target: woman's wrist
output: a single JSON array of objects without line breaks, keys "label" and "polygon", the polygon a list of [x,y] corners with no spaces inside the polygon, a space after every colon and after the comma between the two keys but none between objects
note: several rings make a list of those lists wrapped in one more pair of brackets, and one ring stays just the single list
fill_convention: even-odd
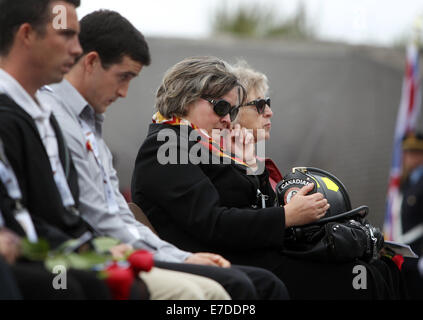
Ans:
[{"label": "woman's wrist", "polygon": [[292,226],[291,215],[291,208],[288,204],[284,206],[285,223],[285,228],[288,228]]}]

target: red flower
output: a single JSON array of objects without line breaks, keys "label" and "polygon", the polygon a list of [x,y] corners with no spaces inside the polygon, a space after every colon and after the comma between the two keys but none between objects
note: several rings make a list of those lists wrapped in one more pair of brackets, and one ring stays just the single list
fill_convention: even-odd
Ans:
[{"label": "red flower", "polygon": [[132,285],[134,281],[134,276],[132,270],[128,267],[120,267],[118,264],[114,263],[106,269],[107,279],[106,277],[106,282],[112,294],[113,300],[128,300],[130,295],[130,290]]},{"label": "red flower", "polygon": [[136,277],[141,271],[150,271],[154,264],[153,255],[153,254],[145,250],[139,250],[134,252],[129,256],[127,260],[130,264],[133,272]]},{"label": "red flower", "polygon": [[401,269],[402,271],[402,266],[404,262],[404,260],[403,256],[399,255],[395,255],[392,259],[392,261],[396,264],[400,271]]},{"label": "red flower", "polygon": [[154,264],[153,254],[147,251],[143,250],[133,252],[128,258],[127,261],[130,265],[126,267],[119,266],[119,263],[114,263],[108,267],[105,271],[106,275],[106,282],[112,294],[113,300],[127,300],[129,299],[131,287],[134,281],[135,277],[138,277],[139,272],[144,271],[150,271]]}]

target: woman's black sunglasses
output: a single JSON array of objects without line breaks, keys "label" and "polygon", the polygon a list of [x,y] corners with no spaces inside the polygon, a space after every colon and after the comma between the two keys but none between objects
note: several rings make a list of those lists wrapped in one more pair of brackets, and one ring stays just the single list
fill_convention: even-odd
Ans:
[{"label": "woman's black sunglasses", "polygon": [[265,110],[266,105],[269,105],[267,106],[271,107],[271,99],[269,98],[265,98],[267,99],[260,99],[254,100],[245,104],[245,105],[242,106],[252,106],[252,105],[256,106],[257,110],[257,111],[259,114],[263,114]]},{"label": "woman's black sunglasses", "polygon": [[208,98],[204,96],[200,97],[213,105],[213,109],[216,114],[221,117],[225,117],[228,113],[230,116],[230,120],[233,121],[235,120],[238,114],[239,110],[239,106],[231,106],[231,104],[227,101],[223,99],[216,100]]}]

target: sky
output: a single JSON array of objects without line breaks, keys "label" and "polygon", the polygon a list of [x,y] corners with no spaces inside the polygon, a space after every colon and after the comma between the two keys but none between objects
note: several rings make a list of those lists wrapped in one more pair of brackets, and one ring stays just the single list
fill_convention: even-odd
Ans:
[{"label": "sky", "polygon": [[318,36],[324,40],[341,41],[353,44],[371,44],[385,46],[389,46],[399,38],[410,35],[419,17],[423,22],[423,0],[277,0],[137,0],[82,0],[82,6],[77,10],[80,18],[88,13],[101,8],[111,9],[119,12],[129,20],[147,37],[167,37],[204,38],[211,35],[213,18],[215,10],[225,5],[230,12],[242,5],[248,7],[256,4],[271,9],[280,17],[288,17],[293,14],[302,2],[304,6],[308,17]]}]

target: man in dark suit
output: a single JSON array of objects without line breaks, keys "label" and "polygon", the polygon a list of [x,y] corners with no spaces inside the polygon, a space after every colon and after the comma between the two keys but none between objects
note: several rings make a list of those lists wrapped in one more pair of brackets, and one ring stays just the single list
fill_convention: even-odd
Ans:
[{"label": "man in dark suit", "polygon": [[408,241],[412,247],[419,255],[423,253],[423,134],[419,133],[413,133],[406,136],[403,142],[403,178],[401,188],[403,194],[402,211],[401,219],[402,217],[403,237],[406,236]]}]

